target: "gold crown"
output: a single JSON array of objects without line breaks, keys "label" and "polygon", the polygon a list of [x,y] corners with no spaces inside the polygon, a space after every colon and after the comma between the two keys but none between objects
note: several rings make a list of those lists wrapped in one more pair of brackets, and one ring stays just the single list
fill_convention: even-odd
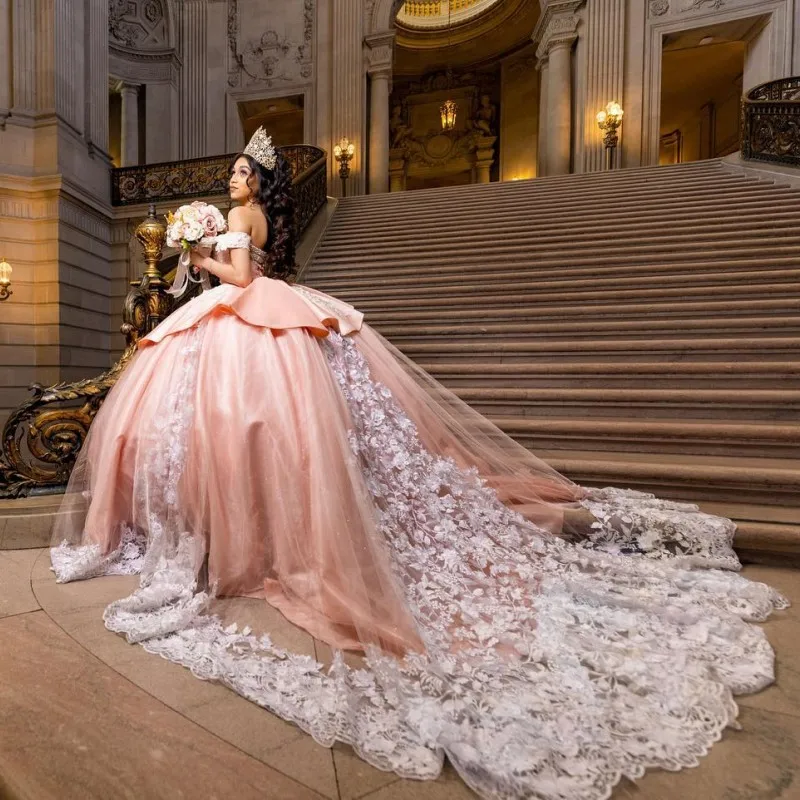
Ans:
[{"label": "gold crown", "polygon": [[265,130],[262,125],[254,134],[242,153],[250,156],[262,166],[271,171],[275,168],[277,156],[276,150],[273,146],[271,136],[267,135]]}]

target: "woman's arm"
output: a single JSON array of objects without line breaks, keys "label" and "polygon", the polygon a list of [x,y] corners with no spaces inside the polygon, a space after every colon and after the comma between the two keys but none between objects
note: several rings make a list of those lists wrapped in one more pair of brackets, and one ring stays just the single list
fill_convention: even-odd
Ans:
[{"label": "woman's arm", "polygon": [[[227,264],[194,250],[190,252],[190,256],[192,264],[216,275],[225,283],[229,283],[242,287],[246,287],[252,282],[251,261],[249,249],[243,248],[230,249],[231,263]],[[250,235],[251,230],[246,209],[242,207],[235,207],[228,213],[228,232],[242,232]]]}]

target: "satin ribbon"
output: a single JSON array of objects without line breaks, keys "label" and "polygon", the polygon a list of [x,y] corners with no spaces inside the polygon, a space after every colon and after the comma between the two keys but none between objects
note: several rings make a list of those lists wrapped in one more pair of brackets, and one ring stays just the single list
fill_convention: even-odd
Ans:
[{"label": "satin ribbon", "polygon": [[189,288],[189,284],[201,284],[204,291],[211,289],[210,277],[208,271],[204,269],[200,269],[198,279],[192,276],[190,267],[191,265],[190,250],[196,248],[212,248],[216,241],[216,237],[209,237],[201,239],[193,248],[182,250],[179,259],[175,277],[171,288],[166,292],[175,297],[179,297]]}]

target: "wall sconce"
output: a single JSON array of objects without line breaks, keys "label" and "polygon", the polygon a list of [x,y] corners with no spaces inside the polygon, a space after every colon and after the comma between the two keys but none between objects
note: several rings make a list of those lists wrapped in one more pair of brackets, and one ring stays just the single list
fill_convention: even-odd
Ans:
[{"label": "wall sconce", "polygon": [[0,301],[5,300],[13,293],[10,288],[11,280],[12,268],[8,262],[3,258],[0,262]]},{"label": "wall sconce", "polygon": [[346,198],[346,182],[350,172],[350,162],[355,152],[355,145],[349,141],[348,137],[343,137],[338,144],[334,146],[334,155],[336,160],[339,164],[339,173],[342,183],[342,195]]},{"label": "wall sconce", "polygon": [[606,149],[606,169],[613,169],[615,152],[619,142],[619,137],[618,130],[622,122],[624,112],[618,102],[610,102],[603,111],[599,112],[596,117],[598,125],[603,134],[603,142]]}]

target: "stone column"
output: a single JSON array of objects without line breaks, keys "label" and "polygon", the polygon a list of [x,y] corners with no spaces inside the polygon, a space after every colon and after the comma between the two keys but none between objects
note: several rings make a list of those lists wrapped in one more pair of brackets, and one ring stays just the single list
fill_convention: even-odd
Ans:
[{"label": "stone column", "polygon": [[[348,195],[362,195],[365,190],[365,173],[364,166],[367,156],[365,105],[365,70],[363,48],[364,35],[363,14],[363,0],[336,0],[334,12],[332,16],[331,101],[331,143],[322,145],[331,153],[335,144],[344,136],[357,147],[350,165],[350,177],[348,181]],[[341,192],[341,183],[338,178],[329,187],[330,194],[337,195]]]},{"label": "stone column", "polygon": [[496,136],[483,136],[477,141],[475,153],[475,160],[474,169],[475,183],[482,184],[486,184],[491,182],[491,169],[494,162],[494,157],[495,153],[494,148],[497,138]]},{"label": "stone column", "polygon": [[389,100],[394,32],[383,32],[369,35],[365,39],[367,50],[368,72],[370,79],[370,119],[369,142],[369,194],[389,192],[389,149],[390,139],[389,116]]},{"label": "stone column", "polygon": [[579,140],[578,169],[583,172],[604,170],[605,166],[605,150],[601,133],[596,122],[596,114],[610,102],[618,102],[625,108],[623,93],[626,16],[626,0],[592,0],[586,7],[585,59],[582,69],[584,76],[584,96],[578,98],[577,106],[582,113],[576,122],[583,135]]},{"label": "stone column", "polygon": [[547,175],[547,127],[549,103],[549,63],[546,57],[539,62],[538,68],[540,72],[540,95],[538,129],[537,177],[541,177]]},{"label": "stone column", "polygon": [[[179,99],[181,104],[178,121],[180,133],[180,157],[184,159],[206,156],[207,87],[208,82],[207,69],[207,27],[208,5],[206,0],[182,0],[176,7],[178,19],[178,28],[182,65],[180,74]],[[221,113],[221,109],[215,109],[215,113]]]},{"label": "stone column", "polygon": [[570,169],[572,146],[572,47],[578,36],[578,27],[580,20],[576,13],[585,0],[550,0],[545,7],[532,37],[537,46],[537,57],[542,61],[548,61],[545,93],[546,105],[542,105],[540,112],[545,119],[545,174],[552,175],[568,173]]},{"label": "stone column", "polygon": [[120,84],[121,103],[121,163],[122,167],[137,165],[139,161],[139,130],[138,107],[139,87],[133,84],[124,83]]},{"label": "stone column", "polygon": [[547,174],[554,175],[569,173],[570,163],[572,136],[571,43],[559,43],[550,49],[549,60],[547,125]]}]

